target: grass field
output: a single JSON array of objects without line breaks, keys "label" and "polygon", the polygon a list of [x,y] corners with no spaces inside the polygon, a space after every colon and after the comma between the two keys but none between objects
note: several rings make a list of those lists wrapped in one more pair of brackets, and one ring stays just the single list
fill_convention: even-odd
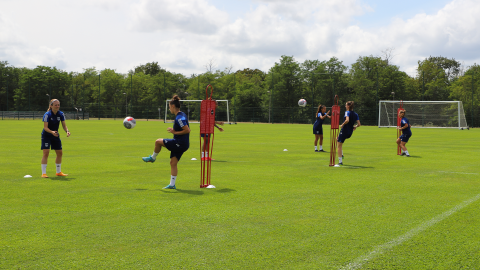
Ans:
[{"label": "grass field", "polygon": [[[361,126],[344,145],[345,166],[338,168],[328,167],[329,153],[314,153],[312,125],[264,124],[250,124],[226,125],[224,133],[216,132],[212,168],[212,183],[217,189],[200,189],[200,161],[191,161],[192,157],[199,158],[198,124],[192,124],[191,147],[180,160],[177,190],[164,190],[170,177],[169,154],[164,148],[154,164],[142,162],[141,157],[151,155],[155,138],[172,138],[166,129],[172,125],[154,121],[139,121],[134,129],[126,130],[118,120],[66,121],[72,135],[68,138],[61,132],[64,151],[62,170],[70,176],[63,178],[55,176],[55,152],[50,154],[47,172],[51,178],[41,179],[40,121],[2,121],[0,167],[0,269],[480,269],[480,183],[479,178],[480,130],[434,129],[412,129],[413,135],[407,146],[412,158],[396,156],[395,129]],[[325,126],[325,147],[329,144],[329,128]],[[33,178],[22,178],[29,173]]]}]

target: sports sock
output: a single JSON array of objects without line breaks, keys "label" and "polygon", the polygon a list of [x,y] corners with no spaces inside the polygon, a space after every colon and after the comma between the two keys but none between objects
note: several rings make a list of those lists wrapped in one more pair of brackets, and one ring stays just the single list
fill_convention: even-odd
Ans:
[{"label": "sports sock", "polygon": [[46,174],[46,172],[47,164],[41,164],[42,172],[42,174]]},{"label": "sports sock", "polygon": [[342,163],[342,157],[339,157],[339,163]]},{"label": "sports sock", "polygon": [[56,164],[56,173],[60,173],[61,171],[61,164]]},{"label": "sports sock", "polygon": [[320,146],[320,150],[323,150],[323,146],[321,144]]},{"label": "sports sock", "polygon": [[408,151],[408,150],[404,152],[406,153],[404,154],[409,155]]},{"label": "sports sock", "polygon": [[207,152],[205,152],[205,157],[208,157],[209,155],[209,153]]},{"label": "sports sock", "polygon": [[156,158],[159,153],[156,153],[154,151],[151,157],[154,159],[156,159]]},{"label": "sports sock", "polygon": [[176,177],[178,176],[175,176],[171,175],[170,186],[174,186],[175,185]]},{"label": "sports sock", "polygon": [[315,150],[317,150],[317,146],[315,146]]},{"label": "sports sock", "polygon": [[205,154],[205,152],[201,152],[201,157],[204,158]]}]

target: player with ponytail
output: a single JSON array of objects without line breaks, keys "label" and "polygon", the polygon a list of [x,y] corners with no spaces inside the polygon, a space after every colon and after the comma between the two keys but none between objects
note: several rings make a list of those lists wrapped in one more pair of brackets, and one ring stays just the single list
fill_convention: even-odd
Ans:
[{"label": "player with ponytail", "polygon": [[162,147],[166,147],[171,152],[170,157],[171,175],[170,184],[163,188],[168,189],[176,189],[175,183],[178,172],[177,165],[184,152],[188,150],[189,146],[189,135],[190,131],[188,119],[186,114],[180,111],[180,99],[178,95],[174,95],[169,103],[169,109],[172,114],[176,115],[173,128],[170,127],[166,130],[174,135],[174,139],[166,139],[160,138],[156,140],[153,154],[151,156],[141,158],[145,162],[155,162],[157,156],[160,152]]},{"label": "player with ponytail", "polygon": [[57,99],[52,99],[49,103],[49,107],[47,111],[43,117],[44,127],[41,134],[41,142],[42,140],[41,148],[43,155],[41,163],[42,171],[42,178],[48,178],[46,172],[49,154],[51,149],[55,150],[56,154],[56,176],[67,176],[67,174],[64,174],[61,170],[62,157],[63,155],[62,145],[58,131],[59,126],[61,122],[61,124],[68,137],[71,135],[66,125],[64,113],[60,111],[60,101]]},{"label": "player with ponytail", "polygon": [[406,111],[402,109],[399,113],[399,117],[401,118],[401,126],[396,128],[401,130],[402,131],[402,135],[398,138],[396,142],[400,147],[402,150],[402,156],[405,155],[409,158],[410,156],[406,147],[406,143],[410,140],[409,139],[412,135],[411,128],[410,130],[411,124],[410,126],[409,121],[405,116]]},{"label": "player with ponytail", "polygon": [[338,155],[339,161],[339,165],[343,165],[343,144],[346,139],[350,138],[353,132],[357,128],[361,126],[358,114],[353,111],[354,105],[354,101],[349,101],[345,104],[346,110],[344,118],[344,122],[340,126],[341,130],[338,136],[337,141]]},{"label": "player with ponytail", "polygon": [[[325,152],[323,149],[323,122],[326,117],[330,118],[332,117],[327,114],[331,111],[326,112],[326,108],[325,105],[324,105],[319,104],[316,114],[316,120],[313,126],[313,133],[315,136],[314,147],[315,145],[315,152]],[[319,140],[320,142],[320,147],[321,148],[317,149],[317,144]]]}]

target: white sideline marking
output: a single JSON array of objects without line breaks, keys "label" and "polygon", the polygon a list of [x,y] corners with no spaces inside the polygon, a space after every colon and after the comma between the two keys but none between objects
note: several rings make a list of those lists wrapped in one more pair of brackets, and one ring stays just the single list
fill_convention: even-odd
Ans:
[{"label": "white sideline marking", "polygon": [[465,174],[478,175],[478,173],[472,173],[458,172],[452,172],[444,171],[440,171],[438,172],[445,173],[450,173]]},{"label": "white sideline marking", "polygon": [[469,205],[474,202],[480,199],[480,193],[474,197],[468,200],[463,202],[449,210],[439,215],[415,228],[409,231],[405,234],[391,241],[384,244],[378,246],[371,252],[365,255],[359,257],[349,264],[339,269],[347,269],[351,270],[360,268],[366,263],[374,258],[378,255],[383,253],[388,250],[393,248],[412,238],[423,231],[447,218],[453,214]]}]

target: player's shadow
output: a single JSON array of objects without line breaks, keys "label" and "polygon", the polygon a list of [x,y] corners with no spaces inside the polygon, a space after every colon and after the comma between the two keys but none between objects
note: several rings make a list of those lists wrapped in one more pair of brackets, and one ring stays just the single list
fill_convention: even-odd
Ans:
[{"label": "player's shadow", "polygon": [[409,159],[410,158],[423,158],[420,156],[416,156],[410,155]]},{"label": "player's shadow", "polygon": [[[198,190],[187,190],[181,189],[177,189],[175,190],[179,193],[183,193],[191,195],[204,195],[204,191]],[[162,190],[163,192],[167,192],[166,190]]]},{"label": "player's shadow", "polygon": [[349,165],[340,165],[343,167],[347,169],[373,169],[376,167],[367,166],[369,167],[365,166]]},{"label": "player's shadow", "polygon": [[229,161],[221,160],[212,160],[212,162],[227,162]]},{"label": "player's shadow", "polygon": [[49,178],[53,181],[70,181],[75,179],[77,178],[72,178],[60,177],[57,177],[53,178]]}]

